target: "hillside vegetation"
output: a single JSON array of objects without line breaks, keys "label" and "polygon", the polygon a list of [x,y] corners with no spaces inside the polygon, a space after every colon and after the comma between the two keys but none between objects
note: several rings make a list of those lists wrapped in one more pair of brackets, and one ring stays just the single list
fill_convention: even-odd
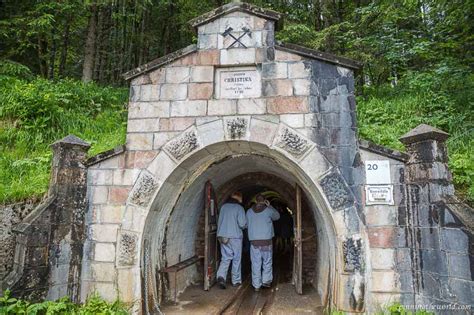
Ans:
[{"label": "hillside vegetation", "polygon": [[125,134],[127,89],[122,88],[100,87],[93,83],[83,83],[76,80],[66,79],[55,82],[33,76],[27,68],[18,64],[7,62],[1,62],[0,68],[0,203],[11,202],[43,194],[48,187],[51,158],[52,154],[49,145],[69,134],[74,134],[92,144],[89,154],[93,155],[125,142]]}]

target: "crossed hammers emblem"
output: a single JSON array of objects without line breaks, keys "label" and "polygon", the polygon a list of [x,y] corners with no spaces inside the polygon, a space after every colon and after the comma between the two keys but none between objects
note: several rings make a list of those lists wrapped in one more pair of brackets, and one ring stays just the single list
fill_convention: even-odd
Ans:
[{"label": "crossed hammers emblem", "polygon": [[235,40],[226,48],[232,48],[235,44],[240,45],[245,48],[247,48],[247,46],[241,42],[241,39],[246,35],[252,38],[251,30],[246,27],[243,27],[242,30],[244,33],[237,37],[232,34],[233,29],[232,27],[228,27],[221,35],[225,38],[225,37],[229,36]]}]

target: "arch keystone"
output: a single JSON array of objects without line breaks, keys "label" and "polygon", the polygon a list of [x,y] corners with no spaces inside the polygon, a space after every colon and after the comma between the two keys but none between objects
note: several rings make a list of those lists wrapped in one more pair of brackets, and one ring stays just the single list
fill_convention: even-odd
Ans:
[{"label": "arch keystone", "polygon": [[233,116],[231,117],[224,117],[225,140],[249,140],[249,134],[250,118],[243,116]]}]

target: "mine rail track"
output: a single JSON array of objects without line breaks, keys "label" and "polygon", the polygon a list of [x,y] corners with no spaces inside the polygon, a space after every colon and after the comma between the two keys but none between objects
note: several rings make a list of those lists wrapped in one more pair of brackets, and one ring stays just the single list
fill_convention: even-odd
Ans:
[{"label": "mine rail track", "polygon": [[266,314],[273,301],[279,279],[279,269],[275,270],[275,275],[272,287],[267,289],[262,289],[256,293],[251,283],[251,279],[250,276],[246,278],[241,287],[225,305],[221,309],[217,314],[222,315],[244,315],[253,314],[255,315]]}]

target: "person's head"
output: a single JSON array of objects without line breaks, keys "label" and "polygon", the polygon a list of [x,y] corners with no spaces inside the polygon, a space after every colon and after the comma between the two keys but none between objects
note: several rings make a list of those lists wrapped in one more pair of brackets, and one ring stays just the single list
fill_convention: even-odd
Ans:
[{"label": "person's head", "polygon": [[261,194],[257,194],[256,197],[256,202],[261,204],[262,203],[266,202],[265,201],[265,197]]},{"label": "person's head", "polygon": [[231,198],[239,202],[240,203],[242,203],[243,197],[242,193],[238,191],[234,192],[231,196]]}]

